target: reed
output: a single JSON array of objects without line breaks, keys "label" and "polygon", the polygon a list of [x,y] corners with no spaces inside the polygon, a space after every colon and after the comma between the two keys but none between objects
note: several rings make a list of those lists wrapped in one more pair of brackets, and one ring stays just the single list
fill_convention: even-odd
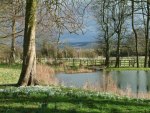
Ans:
[{"label": "reed", "polygon": [[55,70],[47,65],[42,64],[38,64],[37,67],[37,80],[40,85],[58,85],[58,83],[59,83],[57,79],[54,75],[55,75]]}]

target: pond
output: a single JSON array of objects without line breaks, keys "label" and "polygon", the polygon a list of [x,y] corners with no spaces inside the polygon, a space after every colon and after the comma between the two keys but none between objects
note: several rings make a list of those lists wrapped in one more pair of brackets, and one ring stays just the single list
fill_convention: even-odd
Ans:
[{"label": "pond", "polygon": [[109,84],[111,85],[110,81],[111,82],[112,80],[114,84],[119,88],[124,90],[128,88],[129,88],[134,92],[149,92],[150,90],[150,71],[137,71],[133,70],[131,71],[112,71],[110,72],[106,71],[102,71],[90,73],[84,73],[70,74],[60,73],[56,75],[56,76],[61,83],[63,83],[63,85],[68,86],[76,87],[81,88],[87,83],[94,86],[102,86],[104,83],[105,85]]}]

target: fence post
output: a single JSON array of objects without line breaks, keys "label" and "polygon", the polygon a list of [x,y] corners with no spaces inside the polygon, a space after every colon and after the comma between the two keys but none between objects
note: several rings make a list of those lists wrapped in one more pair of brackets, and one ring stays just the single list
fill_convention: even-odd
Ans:
[{"label": "fence post", "polygon": [[97,61],[95,59],[95,67],[97,65]]},{"label": "fence post", "polygon": [[80,67],[82,64],[82,60],[80,58]]},{"label": "fence post", "polygon": [[73,57],[73,66],[75,66],[75,59]]},{"label": "fence post", "polygon": [[87,60],[87,67],[88,65],[88,58]]},{"label": "fence post", "polygon": [[122,63],[120,59],[119,64],[121,68],[121,63]]}]

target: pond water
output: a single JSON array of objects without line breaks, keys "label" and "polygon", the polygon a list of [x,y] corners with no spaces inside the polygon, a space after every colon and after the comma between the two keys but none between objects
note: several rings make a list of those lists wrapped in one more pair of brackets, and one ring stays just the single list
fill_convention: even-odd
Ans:
[{"label": "pond water", "polygon": [[94,86],[100,86],[104,84],[108,84],[112,85],[108,82],[113,81],[116,85],[117,87],[124,90],[124,89],[129,88],[134,92],[149,92],[150,90],[150,71],[112,71],[110,72],[106,71],[98,71],[100,72],[86,73],[70,74],[60,73],[56,75],[56,76],[60,82],[64,84],[66,86],[78,87],[79,88],[83,87],[87,83]]}]

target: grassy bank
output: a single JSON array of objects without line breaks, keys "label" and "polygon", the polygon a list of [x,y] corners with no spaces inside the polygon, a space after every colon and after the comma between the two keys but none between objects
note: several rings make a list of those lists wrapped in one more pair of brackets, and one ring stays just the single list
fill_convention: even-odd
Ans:
[{"label": "grassy bank", "polygon": [[81,90],[77,89],[72,89],[57,87],[45,87],[37,86],[35,87],[24,87],[16,88],[12,87],[12,88],[1,89],[0,92],[0,112],[3,113],[130,113],[149,113],[150,111],[150,100],[133,99],[126,97],[121,97],[107,93],[103,93],[86,91]]},{"label": "grassy bank", "polygon": [[110,71],[114,70],[119,71],[132,70],[137,70],[150,71],[150,68],[130,68],[124,67],[126,68],[107,68],[106,70]]}]

